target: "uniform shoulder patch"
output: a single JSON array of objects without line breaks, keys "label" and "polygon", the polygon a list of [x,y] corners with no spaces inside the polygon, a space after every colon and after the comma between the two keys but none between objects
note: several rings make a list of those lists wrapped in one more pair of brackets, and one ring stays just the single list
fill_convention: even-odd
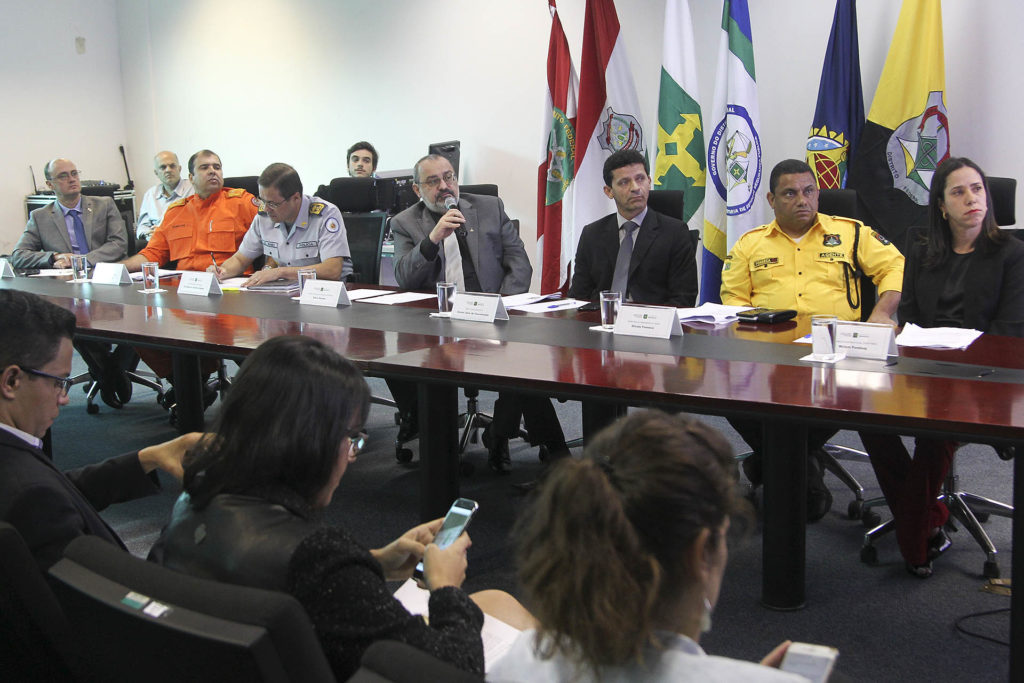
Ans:
[{"label": "uniform shoulder patch", "polygon": [[337,219],[331,217],[325,226],[325,230],[329,233],[336,233],[339,229],[340,225]]},{"label": "uniform shoulder patch", "polygon": [[178,199],[171,203],[167,205],[165,211],[175,207],[181,206],[185,205],[192,195],[188,197]]},{"label": "uniform shoulder patch", "polygon": [[320,215],[326,206],[324,203],[320,202],[310,203],[309,212],[310,215]]},{"label": "uniform shoulder patch", "polygon": [[885,237],[878,232],[874,230],[871,231],[872,236],[876,239],[882,244],[886,246],[891,245],[891,242]]},{"label": "uniform shoulder patch", "polygon": [[241,188],[229,188],[226,196],[233,197],[238,197],[244,195],[246,191]]}]

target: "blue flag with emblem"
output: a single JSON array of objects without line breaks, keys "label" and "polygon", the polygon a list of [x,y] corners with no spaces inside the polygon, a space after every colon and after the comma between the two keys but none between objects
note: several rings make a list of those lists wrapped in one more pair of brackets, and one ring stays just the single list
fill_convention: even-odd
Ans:
[{"label": "blue flag with emblem", "polygon": [[806,147],[806,160],[813,170],[820,188],[836,189],[845,187],[849,162],[854,153],[864,125],[865,118],[859,59],[859,46],[857,26],[856,0],[837,0],[832,27],[821,74],[817,103]]}]

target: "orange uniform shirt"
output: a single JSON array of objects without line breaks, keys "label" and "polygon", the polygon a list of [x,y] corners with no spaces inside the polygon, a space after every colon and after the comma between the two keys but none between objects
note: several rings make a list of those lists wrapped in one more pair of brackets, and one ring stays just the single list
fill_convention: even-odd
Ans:
[{"label": "orange uniform shirt", "polygon": [[213,264],[214,257],[219,265],[235,253],[258,211],[258,200],[244,189],[222,189],[203,200],[197,194],[177,201],[169,205],[161,222],[154,232],[146,248],[139,252],[148,260],[164,265],[171,261],[177,261],[177,269],[203,271]]}]

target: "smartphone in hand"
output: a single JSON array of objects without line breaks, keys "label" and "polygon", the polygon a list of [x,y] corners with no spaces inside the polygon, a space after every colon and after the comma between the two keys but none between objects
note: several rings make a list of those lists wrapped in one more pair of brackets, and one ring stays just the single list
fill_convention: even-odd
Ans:
[{"label": "smartphone in hand", "polygon": [[[441,548],[445,548],[457,539],[466,529],[479,506],[477,502],[469,499],[459,498],[453,503],[433,541],[437,545]],[[413,573],[415,579],[422,580],[424,567],[422,559],[416,566]]]}]

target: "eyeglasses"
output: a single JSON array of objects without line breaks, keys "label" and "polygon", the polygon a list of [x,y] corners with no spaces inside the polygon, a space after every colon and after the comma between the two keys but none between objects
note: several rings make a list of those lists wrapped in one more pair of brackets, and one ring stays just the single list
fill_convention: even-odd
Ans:
[{"label": "eyeglasses", "polygon": [[354,457],[360,453],[365,448],[367,437],[367,432],[360,430],[352,432],[348,435],[350,442],[350,457]]},{"label": "eyeglasses", "polygon": [[442,181],[447,185],[449,185],[456,181],[457,177],[455,173],[451,171],[449,171],[440,176],[433,176],[422,181],[416,184],[433,189],[439,186]]},{"label": "eyeglasses", "polygon": [[70,178],[78,179],[80,175],[80,171],[78,169],[68,172],[63,172],[53,177],[62,182],[67,182]]},{"label": "eyeglasses", "polygon": [[62,395],[67,396],[70,388],[75,381],[69,377],[60,377],[53,375],[34,369],[23,367],[19,365],[19,369],[29,374],[53,380],[55,389],[60,389]]},{"label": "eyeglasses", "polygon": [[288,202],[292,198],[285,199],[279,202],[275,202],[269,201],[259,198],[260,203],[264,208],[268,208],[275,211],[284,204]]}]

